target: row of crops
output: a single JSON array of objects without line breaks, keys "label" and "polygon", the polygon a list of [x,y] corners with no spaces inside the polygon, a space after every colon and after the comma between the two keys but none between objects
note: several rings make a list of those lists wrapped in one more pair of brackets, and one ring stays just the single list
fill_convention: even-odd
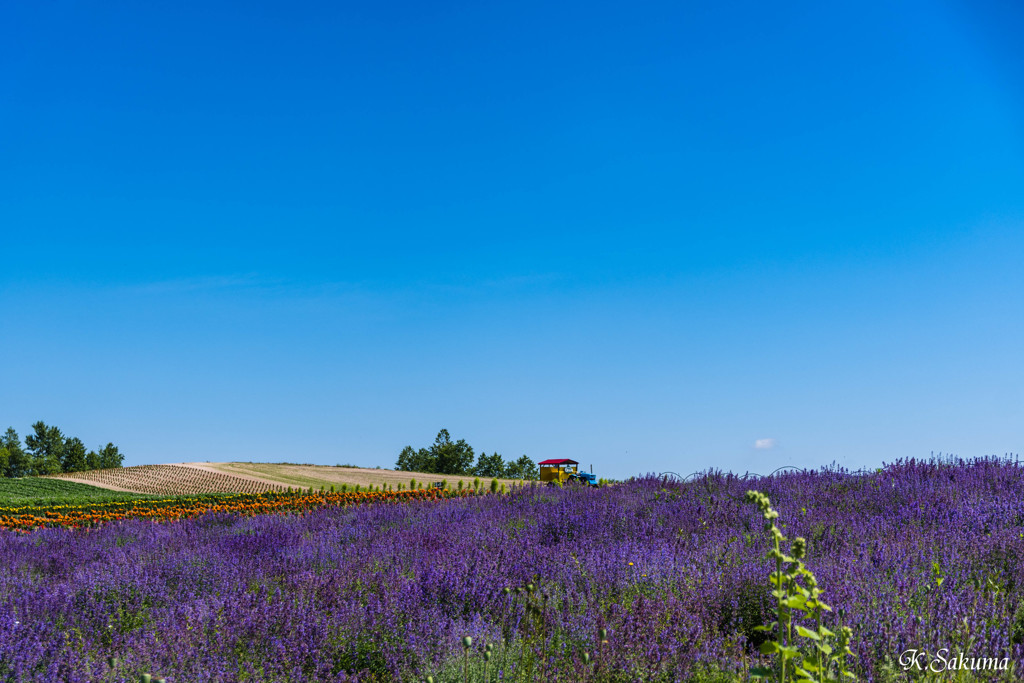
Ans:
[{"label": "row of crops", "polygon": [[55,478],[68,478],[101,486],[127,490],[139,493],[172,496],[230,492],[251,494],[286,490],[283,486],[180,465],[142,465],[130,467],[51,475]]},{"label": "row of crops", "polygon": [[421,489],[409,491],[320,492],[275,492],[252,494],[234,494],[113,501],[98,503],[12,506],[0,507],[0,528],[27,533],[46,527],[89,528],[117,520],[138,519],[157,521],[168,521],[192,518],[209,513],[225,513],[241,515],[294,514],[331,506],[344,506],[374,503],[399,503],[417,500],[437,500],[463,495],[472,495],[472,488],[462,492],[438,489]]},{"label": "row of crops", "polygon": [[150,497],[150,495],[106,489],[76,482],[44,477],[26,477],[22,478],[0,478],[0,507],[10,506],[99,503],[120,500],[132,500]]}]

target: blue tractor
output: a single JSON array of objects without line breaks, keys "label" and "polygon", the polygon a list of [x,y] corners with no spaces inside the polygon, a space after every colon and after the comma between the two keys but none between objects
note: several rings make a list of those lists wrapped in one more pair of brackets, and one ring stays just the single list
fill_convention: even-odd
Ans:
[{"label": "blue tractor", "polygon": [[585,472],[577,472],[568,477],[567,481],[588,486],[595,487],[599,486],[595,474]]}]

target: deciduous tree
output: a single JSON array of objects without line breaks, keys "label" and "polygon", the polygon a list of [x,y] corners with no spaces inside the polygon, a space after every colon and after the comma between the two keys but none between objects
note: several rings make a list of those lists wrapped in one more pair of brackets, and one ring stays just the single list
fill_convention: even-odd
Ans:
[{"label": "deciduous tree", "polygon": [[98,463],[100,469],[118,468],[122,466],[123,458],[123,454],[120,453],[118,448],[111,443],[108,444],[99,450],[98,457]]},{"label": "deciduous tree", "polygon": [[537,479],[539,475],[538,465],[525,454],[515,461],[507,463],[504,476],[507,478],[533,480]]},{"label": "deciduous tree", "polygon": [[433,466],[429,452],[422,448],[417,451],[410,446],[406,446],[400,454],[396,466],[396,470],[402,471],[427,472],[433,472]]},{"label": "deciduous tree", "polygon": [[77,437],[65,438],[61,455],[61,466],[63,472],[79,472],[88,469],[87,456],[87,452],[84,443]]},{"label": "deciduous tree", "polygon": [[47,426],[44,422],[39,421],[32,425],[34,433],[26,436],[25,443],[31,457],[31,473],[36,476],[61,473],[61,461],[64,445],[64,437],[60,430],[56,427]]},{"label": "deciduous tree", "polygon": [[3,476],[10,477],[19,477],[31,475],[31,461],[29,456],[22,447],[20,438],[14,428],[10,426],[0,438],[0,444],[8,453],[8,462],[5,471],[0,472]]},{"label": "deciduous tree", "polygon": [[492,478],[505,476],[506,468],[503,458],[500,454],[496,452],[491,455],[482,452],[478,457],[476,465],[473,468],[472,474],[479,477],[483,477]]},{"label": "deciduous tree", "polygon": [[474,450],[462,439],[456,442],[452,442],[449,432],[443,428],[438,434],[430,450],[430,454],[434,461],[434,473],[459,475],[468,473],[473,464],[474,458]]}]

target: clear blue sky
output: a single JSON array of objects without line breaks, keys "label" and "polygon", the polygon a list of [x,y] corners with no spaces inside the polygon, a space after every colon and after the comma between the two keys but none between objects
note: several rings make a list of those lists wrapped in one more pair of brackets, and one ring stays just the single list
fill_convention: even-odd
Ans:
[{"label": "clear blue sky", "polygon": [[487,453],[575,458],[604,476],[714,468],[763,471],[785,464],[865,466],[942,451],[968,456],[1024,451],[1024,48],[1024,12],[1013,2],[720,3],[470,2],[57,2],[6,1],[0,11],[0,429],[46,420],[94,447],[113,440],[134,464],[204,460],[255,460],[392,466],[403,445],[427,446],[441,427]]}]

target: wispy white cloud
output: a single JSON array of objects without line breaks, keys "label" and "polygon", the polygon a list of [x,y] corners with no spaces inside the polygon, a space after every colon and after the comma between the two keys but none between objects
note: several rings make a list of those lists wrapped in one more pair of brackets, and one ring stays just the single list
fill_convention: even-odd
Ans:
[{"label": "wispy white cloud", "polygon": [[754,449],[765,450],[773,448],[776,444],[776,440],[772,438],[764,438],[755,440],[754,445]]},{"label": "wispy white cloud", "polygon": [[245,289],[280,284],[276,281],[270,280],[254,275],[241,275],[204,276],[147,282],[129,286],[132,290],[143,293],[176,293],[219,290]]}]

